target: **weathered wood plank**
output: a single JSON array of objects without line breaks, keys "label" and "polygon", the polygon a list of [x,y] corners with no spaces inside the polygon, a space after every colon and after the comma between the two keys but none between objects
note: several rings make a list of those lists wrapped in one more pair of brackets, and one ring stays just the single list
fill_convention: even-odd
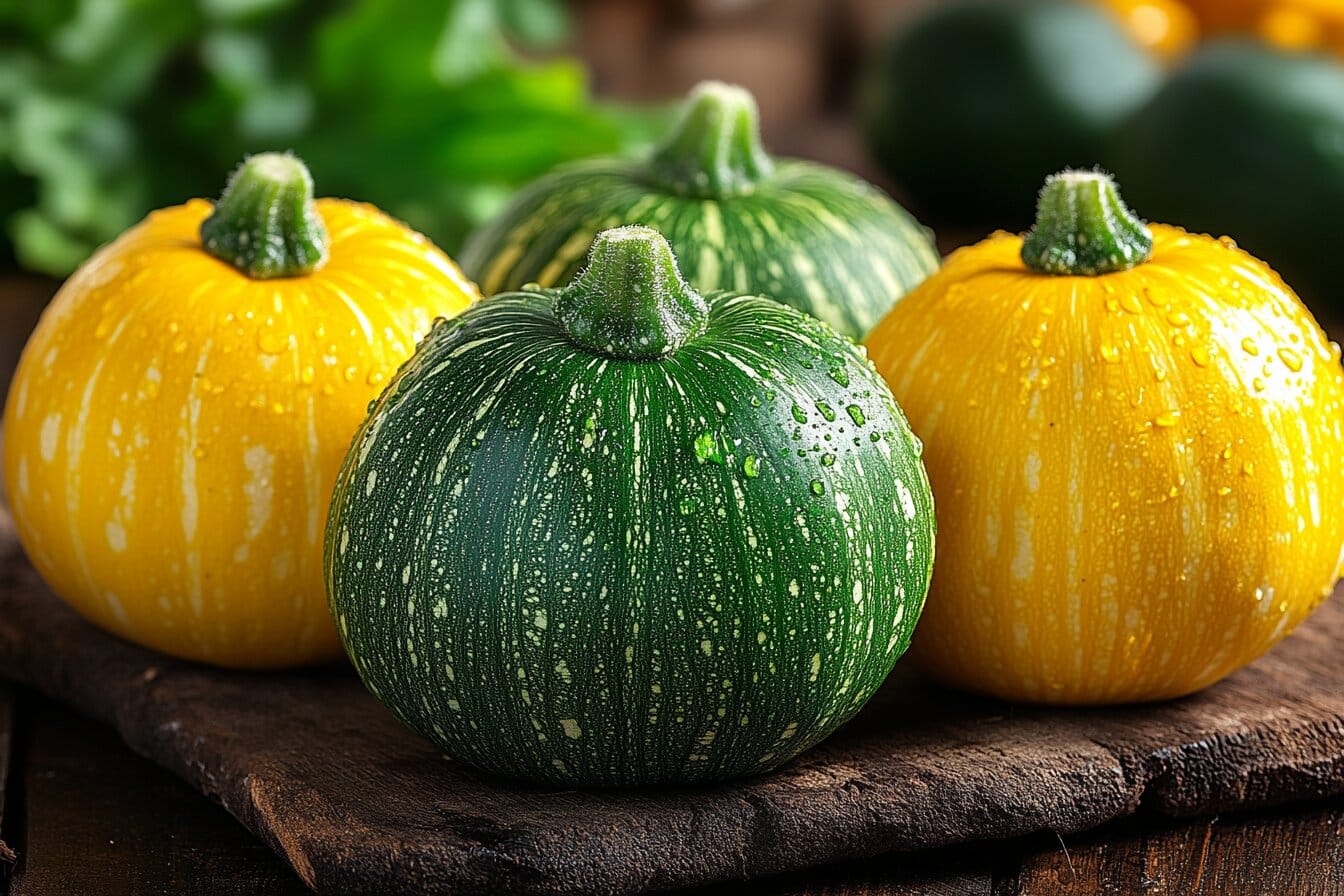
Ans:
[{"label": "weathered wood plank", "polygon": [[859,718],[831,740],[772,776],[698,791],[600,794],[542,789],[484,777],[449,761],[390,717],[345,669],[266,675],[225,672],[173,661],[105,635],[76,617],[46,591],[16,550],[4,516],[0,515],[0,600],[0,674],[34,686],[115,727],[135,750],[158,761],[222,804],[287,859],[303,879],[322,892],[618,894],[760,877],[842,860],[1040,831],[1079,832],[1133,812],[1142,803],[1167,814],[1201,813],[1344,793],[1344,670],[1337,648],[1344,635],[1344,603],[1331,603],[1274,654],[1202,695],[1162,705],[1083,712],[1014,707],[939,691],[899,673]]},{"label": "weathered wood plank", "polygon": [[15,696],[12,687],[0,681],[0,893],[5,892],[5,884],[9,878],[16,856],[12,848],[5,841],[11,826],[6,819],[7,789],[11,776],[14,744]]},{"label": "weathered wood plank", "polygon": [[1313,809],[1205,819],[1183,825],[1150,820],[1142,829],[1130,824],[1126,830],[1068,839],[1067,852],[1062,846],[1043,850],[1025,858],[1017,882],[1017,896],[1090,896],[1099,892],[1142,893],[1146,896],[1313,896],[1344,893],[1344,802],[1337,801]]},{"label": "weathered wood plank", "polygon": [[204,802],[196,792],[155,765],[129,752],[111,730],[47,701],[37,701],[26,725],[24,860],[12,882],[11,896],[64,896],[100,893],[133,896],[192,893],[213,896],[295,896],[309,892],[283,863],[224,812]]}]

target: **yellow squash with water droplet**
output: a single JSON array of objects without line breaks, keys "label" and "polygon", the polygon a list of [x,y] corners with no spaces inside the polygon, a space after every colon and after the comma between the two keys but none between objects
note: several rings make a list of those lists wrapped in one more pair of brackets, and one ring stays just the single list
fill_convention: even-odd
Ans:
[{"label": "yellow squash with water droplet", "polygon": [[[1150,257],[1124,270],[1087,274],[1036,272],[1023,263],[1024,238],[1002,232],[950,256],[944,268],[896,305],[867,339],[867,349],[926,447],[925,460],[938,508],[939,562],[911,655],[945,683],[1017,700],[1086,704],[1170,698],[1204,688],[1266,652],[1328,596],[1344,565],[1344,382],[1339,353],[1275,272],[1231,243],[1153,224]],[[1090,235],[1085,228],[1060,240],[1066,258],[1075,261]]]},{"label": "yellow squash with water droplet", "polygon": [[59,290],[23,353],[5,408],[4,472],[8,496],[26,552],[51,588],[86,617],[117,634],[176,656],[235,667],[282,667],[337,658],[341,649],[325,605],[321,549],[329,496],[343,457],[367,406],[438,316],[451,316],[468,306],[476,290],[434,245],[368,205],[307,197],[308,210],[329,237],[325,263],[311,272],[253,276],[206,251],[199,232],[213,205],[201,200],[159,211],[98,252]]}]

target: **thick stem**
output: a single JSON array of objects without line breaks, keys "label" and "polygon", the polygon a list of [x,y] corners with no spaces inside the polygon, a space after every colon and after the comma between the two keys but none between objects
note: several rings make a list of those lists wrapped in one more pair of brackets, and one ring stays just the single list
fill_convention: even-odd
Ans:
[{"label": "thick stem", "polygon": [[757,107],[753,96],[744,88],[709,80],[698,85],[687,99],[679,122],[649,158],[654,181],[672,192],[693,197],[723,199],[752,192],[760,181],[772,174],[775,165],[761,144]]},{"label": "thick stem", "polygon": [[671,248],[660,232],[644,226],[627,226],[600,232],[593,244],[586,269],[568,286],[557,294],[554,310],[569,337],[577,344],[594,352],[621,359],[648,360],[670,355],[705,329],[709,310],[705,301],[681,276]]},{"label": "thick stem", "polygon": [[1021,257],[1028,269],[1044,274],[1093,276],[1127,270],[1148,260],[1152,249],[1152,235],[1148,228],[1123,202],[1112,178],[1103,172],[1070,170],[1049,177],[1040,193],[1036,223],[1023,242]]},{"label": "thick stem", "polygon": [[200,236],[205,250],[254,279],[264,279],[302,276],[320,268],[327,260],[329,240],[327,230],[313,203],[313,181],[305,165],[294,156],[280,153],[264,153],[249,157],[234,172],[213,212],[201,225]]}]

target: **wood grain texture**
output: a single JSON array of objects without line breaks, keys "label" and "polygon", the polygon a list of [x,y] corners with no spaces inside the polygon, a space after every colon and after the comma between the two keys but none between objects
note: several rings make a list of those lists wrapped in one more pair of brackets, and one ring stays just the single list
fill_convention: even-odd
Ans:
[{"label": "wood grain texture", "polygon": [[1091,833],[1061,846],[1025,855],[1014,887],[1003,889],[999,896],[1090,896],[1100,893],[1142,893],[1148,896],[1336,896],[1344,892],[1344,802],[1338,801],[1293,814],[1215,817],[1184,824],[1151,821],[1141,829],[1132,824],[1107,831],[1105,838]]},{"label": "wood grain texture", "polygon": [[10,825],[6,821],[6,804],[7,790],[12,771],[12,758],[14,746],[15,704],[14,690],[4,683],[0,681],[0,893],[4,893],[5,883],[9,878],[16,856],[14,851],[5,841]]},{"label": "wood grain texture", "polygon": [[100,893],[140,896],[178,894],[297,896],[308,890],[267,848],[218,808],[202,805],[198,794],[162,770],[121,748],[113,731],[46,701],[34,701],[32,714],[26,714],[24,859],[12,883],[11,896],[64,896]]},{"label": "wood grain texture", "polygon": [[899,673],[854,724],[777,774],[732,785],[693,791],[602,794],[543,789],[485,778],[440,756],[383,710],[345,669],[278,675],[227,672],[176,662],[105,635],[76,617],[46,591],[16,548],[8,518],[0,515],[0,674],[30,685],[114,726],[134,749],[169,768],[220,803],[285,857],[305,881],[322,893],[627,893],[758,877],[845,859],[1042,831],[1080,832],[1145,806],[1167,814],[1208,813],[1344,792],[1344,670],[1336,648],[1344,633],[1344,604],[1331,603],[1274,654],[1200,696],[1157,706],[1084,711],[1019,708],[935,690]]}]

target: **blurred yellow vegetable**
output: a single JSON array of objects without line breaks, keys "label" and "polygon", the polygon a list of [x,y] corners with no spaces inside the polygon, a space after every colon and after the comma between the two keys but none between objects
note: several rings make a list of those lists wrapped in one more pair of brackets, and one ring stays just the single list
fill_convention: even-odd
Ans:
[{"label": "blurred yellow vegetable", "polygon": [[1131,37],[1141,46],[1167,61],[1178,59],[1191,49],[1198,38],[1199,30],[1195,17],[1189,8],[1179,0],[1104,0],[1105,5],[1116,14]]}]

